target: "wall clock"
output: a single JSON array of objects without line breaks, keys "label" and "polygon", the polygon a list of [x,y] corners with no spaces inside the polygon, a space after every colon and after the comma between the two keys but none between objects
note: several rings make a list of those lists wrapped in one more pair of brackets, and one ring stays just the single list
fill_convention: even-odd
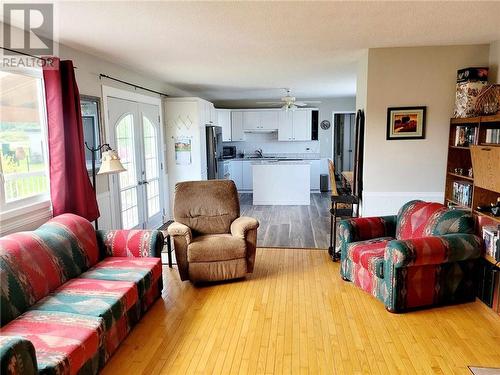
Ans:
[{"label": "wall clock", "polygon": [[328,130],[330,127],[331,126],[330,121],[326,120],[323,120],[320,125],[323,130]]}]

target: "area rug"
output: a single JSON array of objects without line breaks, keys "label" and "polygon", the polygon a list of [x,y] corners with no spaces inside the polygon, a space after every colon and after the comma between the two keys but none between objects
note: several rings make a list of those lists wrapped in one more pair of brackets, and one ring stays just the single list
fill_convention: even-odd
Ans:
[{"label": "area rug", "polygon": [[469,368],[472,374],[477,375],[500,375],[500,368],[493,368],[481,367],[477,367],[469,366]]}]

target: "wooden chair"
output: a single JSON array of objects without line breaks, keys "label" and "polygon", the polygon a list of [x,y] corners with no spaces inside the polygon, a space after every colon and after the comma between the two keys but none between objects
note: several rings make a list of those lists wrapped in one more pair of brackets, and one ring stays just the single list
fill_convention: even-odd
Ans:
[{"label": "wooden chair", "polygon": [[328,251],[333,261],[336,261],[339,257],[338,253],[335,248],[336,246],[336,224],[337,218],[346,217],[353,217],[353,204],[358,203],[357,198],[349,194],[339,194],[336,183],[335,174],[334,162],[330,159],[328,160],[329,168],[329,173],[331,188],[331,206],[330,213],[331,217],[330,230],[330,244]]}]

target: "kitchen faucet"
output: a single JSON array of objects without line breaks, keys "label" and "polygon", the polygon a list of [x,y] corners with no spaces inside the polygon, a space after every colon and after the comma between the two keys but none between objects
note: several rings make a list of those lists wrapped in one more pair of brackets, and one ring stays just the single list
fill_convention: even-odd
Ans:
[{"label": "kitchen faucet", "polygon": [[263,153],[262,149],[258,149],[254,151],[257,155],[259,158],[263,158]]}]

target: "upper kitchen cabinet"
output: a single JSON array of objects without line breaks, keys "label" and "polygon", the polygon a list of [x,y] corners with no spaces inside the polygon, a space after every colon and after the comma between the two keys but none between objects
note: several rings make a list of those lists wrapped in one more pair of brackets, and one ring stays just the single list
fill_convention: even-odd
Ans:
[{"label": "upper kitchen cabinet", "polygon": [[243,111],[243,127],[245,131],[270,131],[278,129],[278,111],[272,110],[257,110],[253,111]]},{"label": "upper kitchen cabinet", "polygon": [[231,111],[226,109],[216,109],[216,124],[221,127],[222,127],[222,132],[223,142],[228,142],[232,141],[231,120]]},{"label": "upper kitchen cabinet", "polygon": [[281,111],[270,110],[260,111],[261,117],[261,130],[277,130],[278,128],[278,118],[279,114]]},{"label": "upper kitchen cabinet", "polygon": [[305,109],[304,110],[280,111],[279,118],[278,141],[311,141],[312,111]]},{"label": "upper kitchen cabinet", "polygon": [[296,110],[292,111],[293,133],[293,141],[311,141],[312,110]]},{"label": "upper kitchen cabinet", "polygon": [[231,139],[233,142],[236,141],[244,141],[245,139],[244,129],[243,118],[243,112],[241,111],[232,111],[231,114]]}]

